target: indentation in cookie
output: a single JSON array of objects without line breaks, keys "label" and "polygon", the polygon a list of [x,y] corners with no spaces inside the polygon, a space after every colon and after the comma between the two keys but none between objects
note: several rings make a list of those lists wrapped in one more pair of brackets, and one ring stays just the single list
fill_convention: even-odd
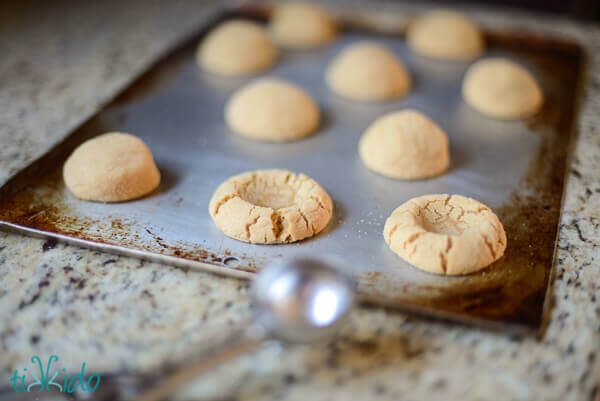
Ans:
[{"label": "indentation in cookie", "polygon": [[428,195],[412,199],[397,208],[386,221],[384,229],[384,237],[386,242],[394,252],[411,264],[421,269],[438,274],[465,274],[474,272],[484,268],[501,257],[506,247],[506,235],[499,219],[488,207],[473,199],[457,195]]},{"label": "indentation in cookie", "polygon": [[254,172],[248,172],[232,177],[219,186],[212,197],[209,207],[210,214],[218,228],[228,236],[245,242],[269,244],[294,242],[315,235],[325,228],[332,216],[333,204],[327,192],[314,180],[303,174],[296,174],[283,170],[259,170]]}]

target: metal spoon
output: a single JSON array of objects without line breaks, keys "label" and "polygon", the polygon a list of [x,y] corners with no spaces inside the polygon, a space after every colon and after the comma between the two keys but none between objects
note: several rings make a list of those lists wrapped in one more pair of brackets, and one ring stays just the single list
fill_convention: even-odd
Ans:
[{"label": "metal spoon", "polygon": [[212,346],[210,350],[193,355],[166,375],[161,378],[139,397],[136,401],[157,401],[171,394],[182,385],[200,374],[222,363],[255,347],[267,339],[274,339],[296,343],[311,343],[330,339],[353,305],[354,299],[354,284],[347,276],[324,261],[308,258],[298,258],[269,266],[261,271],[254,281],[252,288],[254,315],[252,322],[242,330],[231,335],[219,344]]}]

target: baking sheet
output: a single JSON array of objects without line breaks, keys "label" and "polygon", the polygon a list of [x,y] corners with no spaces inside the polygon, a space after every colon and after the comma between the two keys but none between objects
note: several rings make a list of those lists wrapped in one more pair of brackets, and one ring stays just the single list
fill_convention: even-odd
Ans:
[{"label": "baking sheet", "polygon": [[[468,107],[460,97],[460,83],[469,63],[431,60],[409,52],[402,37],[349,28],[335,45],[314,51],[283,52],[276,67],[264,74],[291,80],[305,88],[319,103],[324,119],[316,136],[284,145],[256,142],[230,133],[223,120],[223,108],[230,94],[251,80],[219,77],[200,71],[195,62],[195,46],[209,27],[205,27],[197,37],[166,57],[101,112],[37,162],[18,174],[0,189],[0,225],[5,228],[53,238],[103,250],[151,259],[189,268],[248,278],[269,261],[304,254],[337,256],[356,281],[361,297],[376,303],[396,306],[411,311],[490,326],[539,328],[542,323],[546,290],[551,274],[570,135],[573,131],[582,55],[576,45],[556,40],[488,33],[489,56],[506,56],[525,64],[541,81],[547,100],[541,114],[527,121],[503,122],[487,119]],[[504,257],[481,273],[460,277],[441,277],[417,270],[392,253],[382,239],[383,222],[395,207],[413,197],[431,193],[450,193],[474,197],[494,209],[505,226],[509,243]],[[334,217],[324,232],[311,239],[288,245],[251,245],[228,238],[215,227],[208,213],[208,202],[215,188],[230,176],[243,171],[276,167],[304,173],[316,179],[330,194],[334,202]],[[163,178],[159,189],[143,199],[117,204],[90,203],[74,198],[64,186],[61,176],[62,163],[71,151],[85,139],[110,131],[125,131],[139,136],[151,147]],[[451,138],[451,170],[441,177],[415,182],[396,181],[375,174],[361,165],[356,146],[362,132],[374,119],[388,112],[409,107],[423,111],[439,124]],[[413,77],[413,91],[405,98],[383,103],[355,102],[337,97],[326,88],[323,78],[326,65],[342,47],[363,39],[374,39],[386,45],[406,63]],[[220,20],[245,13],[227,11]]]}]

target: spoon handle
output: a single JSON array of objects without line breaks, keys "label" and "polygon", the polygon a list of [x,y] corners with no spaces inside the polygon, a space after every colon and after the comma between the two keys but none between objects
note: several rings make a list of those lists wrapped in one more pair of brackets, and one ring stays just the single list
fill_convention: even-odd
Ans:
[{"label": "spoon handle", "polygon": [[158,401],[172,394],[180,387],[199,375],[239,355],[249,351],[257,346],[268,337],[267,331],[261,326],[252,322],[247,328],[235,332],[227,337],[217,345],[209,349],[191,356],[164,375],[149,388],[136,398],[136,401]]}]

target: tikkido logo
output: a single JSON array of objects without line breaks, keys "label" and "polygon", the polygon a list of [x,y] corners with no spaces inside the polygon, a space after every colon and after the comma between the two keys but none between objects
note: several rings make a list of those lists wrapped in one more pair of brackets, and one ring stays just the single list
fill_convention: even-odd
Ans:
[{"label": "tikkido logo", "polygon": [[[51,355],[48,360],[45,369],[39,356],[35,355],[30,359],[34,367],[33,369],[22,368],[23,374],[20,374],[19,370],[15,369],[14,373],[10,380],[14,389],[17,393],[34,391],[41,392],[45,390],[49,392],[54,391],[73,393],[78,387],[84,392],[94,392],[100,383],[100,376],[97,372],[89,375],[86,381],[85,368],[85,362],[82,363],[80,372],[69,379],[65,368],[60,369],[62,372],[62,380],[55,381],[59,373],[57,369],[52,376],[53,369],[52,362],[58,362],[59,358],[55,355]],[[28,374],[34,379],[31,383]]]}]

